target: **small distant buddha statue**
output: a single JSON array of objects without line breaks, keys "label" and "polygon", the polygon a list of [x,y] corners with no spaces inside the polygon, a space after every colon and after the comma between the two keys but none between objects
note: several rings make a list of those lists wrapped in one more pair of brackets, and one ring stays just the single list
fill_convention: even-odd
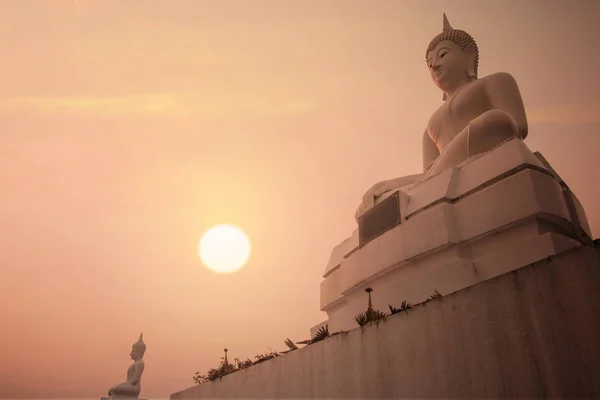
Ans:
[{"label": "small distant buddha statue", "polygon": [[141,377],[144,370],[144,363],[143,356],[146,350],[146,346],[143,340],[143,332],[137,342],[133,344],[130,356],[132,360],[134,360],[133,364],[127,369],[127,381],[117,385],[109,389],[108,394],[110,396],[120,396],[137,397],[141,390]]},{"label": "small distant buddha statue", "polygon": [[443,93],[443,103],[430,118],[423,136],[423,173],[391,179],[377,183],[366,192],[355,214],[356,219],[374,206],[376,199],[384,193],[413,185],[441,172],[448,168],[457,166],[467,159],[488,151],[513,136],[522,139],[527,136],[528,126],[523,102],[515,79],[507,73],[497,73],[478,79],[479,52],[476,42],[467,32],[452,28],[445,14],[443,14],[443,31],[430,42],[426,52],[426,61],[433,81]]}]

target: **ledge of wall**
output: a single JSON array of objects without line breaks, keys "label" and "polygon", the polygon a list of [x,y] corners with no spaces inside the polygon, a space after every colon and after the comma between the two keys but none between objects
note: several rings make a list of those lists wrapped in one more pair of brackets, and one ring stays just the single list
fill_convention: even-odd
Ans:
[{"label": "ledge of wall", "polygon": [[221,379],[172,394],[170,399],[241,398],[478,398],[600,398],[600,263],[600,240],[592,244],[578,247],[436,300],[419,305],[410,310],[389,317],[386,321],[340,334],[301,349],[226,376]]}]

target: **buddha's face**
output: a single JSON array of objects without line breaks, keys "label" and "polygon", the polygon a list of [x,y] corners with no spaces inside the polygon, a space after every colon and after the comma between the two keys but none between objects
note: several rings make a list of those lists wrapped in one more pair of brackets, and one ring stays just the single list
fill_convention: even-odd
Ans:
[{"label": "buddha's face", "polygon": [[140,353],[138,349],[137,350],[135,346],[133,346],[131,351],[130,354],[131,359],[135,361],[139,359],[140,359]]},{"label": "buddha's face", "polygon": [[444,91],[454,88],[462,82],[469,80],[469,64],[472,58],[469,51],[463,51],[458,45],[451,41],[446,40],[439,43],[427,56],[427,61],[432,79],[439,88]]}]

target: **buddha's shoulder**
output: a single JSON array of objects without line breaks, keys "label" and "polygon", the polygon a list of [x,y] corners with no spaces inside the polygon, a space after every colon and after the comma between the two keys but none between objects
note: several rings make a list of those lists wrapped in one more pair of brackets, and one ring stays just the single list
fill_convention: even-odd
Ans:
[{"label": "buddha's shoulder", "polygon": [[501,84],[505,84],[516,85],[516,81],[514,77],[510,74],[506,72],[499,72],[477,79],[481,84],[486,86],[490,85]]}]

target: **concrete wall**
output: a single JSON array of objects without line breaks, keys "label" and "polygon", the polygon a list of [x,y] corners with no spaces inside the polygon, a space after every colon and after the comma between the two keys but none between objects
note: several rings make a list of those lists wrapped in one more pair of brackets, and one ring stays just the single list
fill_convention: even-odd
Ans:
[{"label": "concrete wall", "polygon": [[224,377],[220,381],[211,382],[173,394],[170,399],[223,398],[474,398],[559,398],[600,398],[600,246],[598,240],[593,245],[580,247],[500,276],[434,301],[420,305],[406,312],[391,316],[384,322],[337,335],[315,344]]}]

